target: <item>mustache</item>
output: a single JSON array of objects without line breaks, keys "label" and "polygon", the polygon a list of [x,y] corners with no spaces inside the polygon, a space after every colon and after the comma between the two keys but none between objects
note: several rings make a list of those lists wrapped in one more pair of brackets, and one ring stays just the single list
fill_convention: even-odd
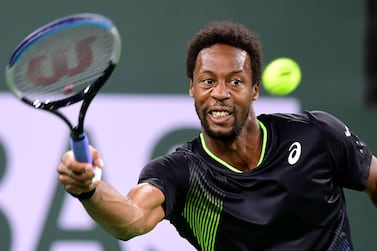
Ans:
[{"label": "mustache", "polygon": [[226,107],[232,109],[233,107],[234,106],[224,101],[215,100],[206,107],[208,109],[214,107]]}]

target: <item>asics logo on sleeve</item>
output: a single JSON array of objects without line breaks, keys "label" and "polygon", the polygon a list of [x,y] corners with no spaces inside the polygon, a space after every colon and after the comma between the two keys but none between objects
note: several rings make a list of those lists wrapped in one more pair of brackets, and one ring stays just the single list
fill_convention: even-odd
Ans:
[{"label": "asics logo on sleeve", "polygon": [[301,155],[301,144],[298,142],[294,142],[289,148],[288,162],[291,166],[292,165],[296,164],[299,159]]},{"label": "asics logo on sleeve", "polygon": [[344,132],[346,137],[350,137],[351,135],[351,133],[348,127],[346,125],[345,127],[345,131]]}]

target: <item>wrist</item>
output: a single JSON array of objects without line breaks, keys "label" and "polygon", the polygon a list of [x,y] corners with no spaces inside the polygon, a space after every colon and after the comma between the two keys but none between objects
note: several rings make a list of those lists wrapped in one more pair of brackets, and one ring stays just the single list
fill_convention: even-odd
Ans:
[{"label": "wrist", "polygon": [[93,189],[87,192],[83,192],[79,194],[70,193],[70,192],[68,193],[72,196],[80,200],[81,201],[90,199],[94,194],[96,190],[96,188]]}]

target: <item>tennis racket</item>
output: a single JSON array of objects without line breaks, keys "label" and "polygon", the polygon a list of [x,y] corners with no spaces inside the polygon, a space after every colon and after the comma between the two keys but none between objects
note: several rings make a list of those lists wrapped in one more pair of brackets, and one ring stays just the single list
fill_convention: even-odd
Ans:
[{"label": "tennis racket", "polygon": [[[91,163],[92,159],[89,149],[89,141],[87,135],[84,131],[84,121],[86,113],[91,102],[100,89],[108,79],[119,61],[121,50],[121,42],[119,33],[112,21],[102,15],[91,13],[82,13],[61,18],[51,22],[31,33],[16,47],[9,60],[6,70],[6,79],[11,92],[18,98],[32,107],[50,112],[63,120],[68,126],[71,132],[70,143],[75,159],[81,162]],[[59,109],[73,104],[82,101],[79,113],[76,127]],[[93,182],[100,180],[102,173],[100,168],[95,168]]]}]

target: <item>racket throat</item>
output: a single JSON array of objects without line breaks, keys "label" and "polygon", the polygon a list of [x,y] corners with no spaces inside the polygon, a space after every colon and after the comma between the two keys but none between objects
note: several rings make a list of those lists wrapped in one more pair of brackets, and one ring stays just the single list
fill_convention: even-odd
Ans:
[{"label": "racket throat", "polygon": [[87,136],[82,129],[81,129],[77,127],[73,127],[71,133],[71,137],[73,141],[80,141],[85,140],[83,139],[87,138]]}]

